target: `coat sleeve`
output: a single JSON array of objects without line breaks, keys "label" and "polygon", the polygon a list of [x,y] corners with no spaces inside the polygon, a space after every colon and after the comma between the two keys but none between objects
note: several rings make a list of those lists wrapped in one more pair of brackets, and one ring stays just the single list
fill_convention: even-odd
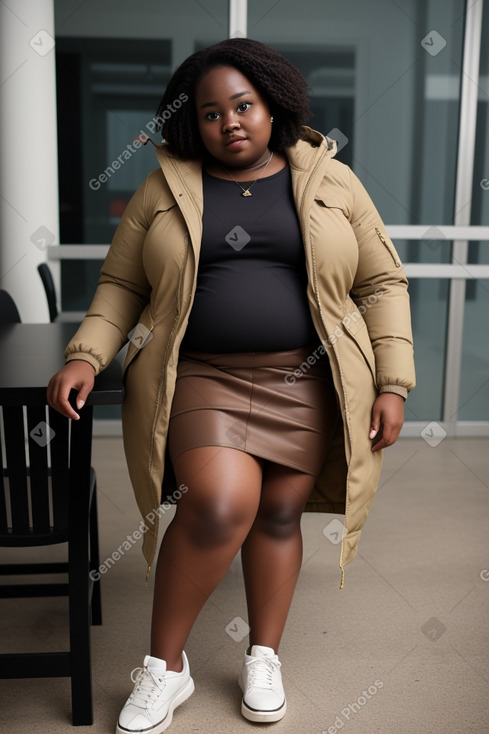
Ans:
[{"label": "coat sleeve", "polygon": [[354,173],[350,170],[352,200],[351,223],[358,243],[359,259],[352,289],[351,296],[365,319],[375,357],[378,392],[394,392],[405,398],[415,385],[415,376],[408,282],[398,254],[386,231],[385,226],[367,191]]},{"label": "coat sleeve", "polygon": [[82,323],[65,350],[65,361],[80,360],[89,362],[94,368],[97,374],[105,368],[127,341],[129,332],[137,325],[139,317],[148,302],[151,289],[143,265],[142,253],[144,240],[151,223],[150,207],[148,205],[148,184],[152,174],[150,174],[137,190],[127,205],[116,231],[108,253],[101,270],[97,289],[89,309]]}]

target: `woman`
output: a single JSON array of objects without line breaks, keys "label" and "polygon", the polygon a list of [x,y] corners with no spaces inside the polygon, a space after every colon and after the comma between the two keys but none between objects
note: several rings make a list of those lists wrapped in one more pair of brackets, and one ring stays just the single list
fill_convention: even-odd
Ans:
[{"label": "woman", "polygon": [[360,533],[377,488],[383,448],[396,441],[403,423],[403,402],[415,383],[407,282],[396,252],[365,189],[348,167],[334,160],[335,143],[304,125],[309,116],[306,81],[294,66],[271,48],[245,38],[224,41],[189,57],[173,75],[158,110],[165,142],[156,148],[160,168],[152,172],[129,202],[103,267],[95,297],[85,319],[66,350],[67,365],[50,381],[48,402],[69,418],[79,417],[67,402],[70,388],[78,388],[77,408],[81,408],[98,374],[130,337],[124,372],[124,444],[134,490],[145,524],[143,551],[150,567],[155,555],[158,536],[158,509],[163,495],[178,499],[175,515],[162,539],[156,570],[150,653],[133,673],[135,687],[119,717],[117,732],[162,732],[170,725],[174,709],[190,696],[194,688],[184,647],[197,615],[241,548],[251,638],[239,680],[243,693],[241,712],[251,722],[273,722],[285,716],[286,701],[281,679],[278,649],[302,561],[301,514],[311,497],[317,508],[346,514],[340,557],[340,571],[354,558]]}]

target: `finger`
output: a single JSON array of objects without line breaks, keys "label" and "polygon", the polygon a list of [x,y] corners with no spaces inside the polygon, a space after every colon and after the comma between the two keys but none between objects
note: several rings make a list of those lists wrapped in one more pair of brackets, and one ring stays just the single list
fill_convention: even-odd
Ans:
[{"label": "finger", "polygon": [[382,429],[382,437],[372,448],[373,451],[377,451],[387,447],[395,443],[399,435],[400,431],[400,427],[394,425],[388,424],[383,424]]},{"label": "finger", "polygon": [[390,427],[390,431],[387,434],[386,438],[387,442],[386,445],[389,446],[394,444],[397,440],[400,434],[401,428],[402,427],[395,424]]},{"label": "finger", "polygon": [[76,401],[77,409],[81,409],[85,403],[93,387],[93,383],[89,382],[86,382],[81,385]]},{"label": "finger", "polygon": [[376,437],[380,429],[381,423],[381,412],[377,409],[375,404],[372,409],[371,423],[370,428],[369,434],[369,438],[372,439]]},{"label": "finger", "polygon": [[78,413],[74,410],[69,401],[69,397],[71,390],[70,386],[60,386],[55,406],[56,409],[68,418],[75,420],[79,420],[80,417]]}]

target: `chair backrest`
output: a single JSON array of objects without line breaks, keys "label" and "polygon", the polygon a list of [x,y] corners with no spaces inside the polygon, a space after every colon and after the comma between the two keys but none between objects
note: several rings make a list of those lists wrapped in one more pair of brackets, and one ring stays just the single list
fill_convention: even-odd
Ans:
[{"label": "chair backrest", "polygon": [[47,263],[42,263],[38,265],[38,269],[45,291],[47,299],[49,311],[50,321],[54,322],[59,313],[58,311],[56,293],[54,282],[51,271]]},{"label": "chair backrest", "polygon": [[19,546],[51,544],[67,540],[70,454],[70,421],[54,410],[43,405],[3,405],[0,409],[1,468],[0,485],[0,546]]},{"label": "chair backrest", "polygon": [[13,299],[8,292],[4,290],[0,290],[0,323],[20,323],[21,321],[20,315]]}]

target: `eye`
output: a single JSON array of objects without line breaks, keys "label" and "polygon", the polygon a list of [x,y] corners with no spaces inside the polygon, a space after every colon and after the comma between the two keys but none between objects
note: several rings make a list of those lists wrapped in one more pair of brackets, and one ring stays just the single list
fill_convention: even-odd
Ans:
[{"label": "eye", "polygon": [[237,107],[238,111],[243,112],[247,111],[251,106],[251,103],[247,102],[243,102]]},{"label": "eye", "polygon": [[219,116],[217,112],[210,112],[206,115],[206,119],[209,120],[213,121],[218,119]]}]

